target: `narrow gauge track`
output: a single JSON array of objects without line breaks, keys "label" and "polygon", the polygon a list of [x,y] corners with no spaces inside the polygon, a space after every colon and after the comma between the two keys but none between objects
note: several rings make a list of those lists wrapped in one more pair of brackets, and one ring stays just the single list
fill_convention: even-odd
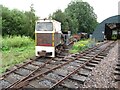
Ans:
[{"label": "narrow gauge track", "polygon": [[120,40],[118,40],[118,62],[117,62],[114,74],[115,74],[115,80],[118,84],[118,88],[120,89]]},{"label": "narrow gauge track", "polygon": [[[3,75],[1,80],[0,81],[0,86],[2,86],[7,89],[10,88],[28,88],[26,87],[39,88],[43,87],[46,88],[52,88],[59,84],[66,87],[70,87],[70,83],[68,84],[67,84],[69,80],[66,81],[65,79],[69,78],[77,81],[84,82],[90,70],[92,70],[93,67],[101,61],[101,58],[105,58],[104,57],[107,53],[109,50],[114,44],[113,42],[106,42],[99,45],[94,47],[94,48],[89,49],[81,53],[77,54],[70,55],[63,58],[52,58],[48,60],[43,59],[43,62],[37,58],[38,59],[33,60],[22,65],[17,68],[12,70],[8,72]],[[64,83],[60,83],[63,82],[63,81],[65,80],[65,82]],[[82,67],[82,72],[80,71],[81,69]],[[23,68],[25,70],[22,72]],[[74,86],[74,85],[75,84],[71,85]],[[36,64],[34,63],[37,62]],[[79,76],[78,74],[79,71]],[[77,86],[76,84],[75,87]],[[38,64],[39,62],[39,66]],[[22,67],[22,71],[21,69]],[[91,67],[88,67],[89,66]]]}]

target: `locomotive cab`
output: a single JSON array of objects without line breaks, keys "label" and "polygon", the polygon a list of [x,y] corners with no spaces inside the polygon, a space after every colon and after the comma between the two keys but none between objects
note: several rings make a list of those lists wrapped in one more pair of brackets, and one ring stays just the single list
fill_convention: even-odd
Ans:
[{"label": "locomotive cab", "polygon": [[35,36],[36,45],[35,46],[35,50],[36,56],[42,56],[55,57],[55,47],[61,43],[61,32],[62,34],[61,29],[61,23],[57,21],[53,20],[47,20],[43,19],[45,20],[38,20],[36,21]]}]

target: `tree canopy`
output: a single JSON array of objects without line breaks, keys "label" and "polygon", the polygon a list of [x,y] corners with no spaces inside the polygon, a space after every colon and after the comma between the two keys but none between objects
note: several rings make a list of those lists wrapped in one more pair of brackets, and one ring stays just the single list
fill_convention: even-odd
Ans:
[{"label": "tree canopy", "polygon": [[6,7],[5,7],[1,5],[0,7],[2,8],[2,34],[3,36],[8,35],[19,35],[23,36],[21,35],[29,36],[33,38],[34,36],[35,21],[37,18],[34,13],[35,12],[33,8],[33,5],[30,6],[30,9],[32,10],[28,11],[24,11],[26,12],[20,11],[16,9],[11,10]]},{"label": "tree canopy", "polygon": [[84,32],[89,33],[93,32],[93,31],[95,27],[98,23],[97,22],[97,16],[94,12],[93,6],[92,8],[89,4],[90,3],[84,2],[81,0],[74,0],[76,1],[72,1],[65,10],[63,13],[60,9],[53,13],[51,17],[56,20],[60,21],[62,24],[62,30],[64,31],[68,30],[66,31],[70,30],[73,34],[76,33]]},{"label": "tree canopy", "polygon": [[59,8],[57,11],[53,13],[53,15],[48,18],[50,18],[54,19],[60,22],[61,22],[62,31],[67,31],[69,28],[67,20],[68,20],[68,19],[65,13],[63,13]]},{"label": "tree canopy", "polygon": [[[56,11],[51,15],[48,17],[54,19],[60,22],[61,22],[62,27],[62,31],[68,31],[68,30],[72,32],[72,34],[83,32],[89,33],[93,32],[94,29],[97,24],[97,17],[94,11],[93,7],[92,7],[86,2],[81,1],[83,0],[75,0],[71,2],[70,2],[66,9],[65,9],[63,13],[63,11],[59,9]],[[30,9],[30,11],[22,11],[15,9],[11,10],[8,8],[4,6],[0,5],[2,12],[2,14],[0,18],[0,28],[2,28],[2,34],[3,36],[8,35],[19,35],[23,36],[23,35],[32,37],[32,38],[34,37],[35,21],[37,19],[38,19],[36,15],[35,17],[35,11],[33,7],[33,4],[31,4]]]}]

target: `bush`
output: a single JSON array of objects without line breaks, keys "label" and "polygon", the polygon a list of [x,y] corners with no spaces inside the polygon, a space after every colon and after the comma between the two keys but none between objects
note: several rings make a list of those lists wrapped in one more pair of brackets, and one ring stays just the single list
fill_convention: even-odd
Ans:
[{"label": "bush", "polygon": [[22,63],[24,61],[28,59],[26,58],[30,58],[34,56],[35,54],[35,47],[34,40],[31,39],[31,38],[23,36],[24,37],[18,36],[14,36],[10,37],[4,37],[2,40],[2,56],[0,64],[1,64],[0,70],[0,74],[6,71],[6,69],[8,69],[10,67],[14,66],[16,64]]},{"label": "bush", "polygon": [[70,53],[76,53],[84,50],[89,47],[89,41],[91,40],[82,40],[80,41],[75,43],[70,51]]},{"label": "bush", "polygon": [[34,40],[31,39],[31,38],[24,36],[23,37],[19,36],[14,36],[10,37],[6,37],[2,39],[2,51],[9,50],[11,48],[15,48],[20,47],[18,48],[30,45],[34,45]]}]

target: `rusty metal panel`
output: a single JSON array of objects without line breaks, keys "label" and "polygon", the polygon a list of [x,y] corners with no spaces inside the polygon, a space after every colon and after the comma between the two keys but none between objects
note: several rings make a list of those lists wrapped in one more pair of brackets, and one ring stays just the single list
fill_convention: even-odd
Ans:
[{"label": "rusty metal panel", "polygon": [[55,33],[54,38],[54,40],[55,44],[54,42],[55,46],[56,46],[60,44],[61,40],[61,34],[59,33]]},{"label": "rusty metal panel", "polygon": [[36,36],[36,41],[37,39],[36,46],[52,46],[52,33],[37,33]]}]

